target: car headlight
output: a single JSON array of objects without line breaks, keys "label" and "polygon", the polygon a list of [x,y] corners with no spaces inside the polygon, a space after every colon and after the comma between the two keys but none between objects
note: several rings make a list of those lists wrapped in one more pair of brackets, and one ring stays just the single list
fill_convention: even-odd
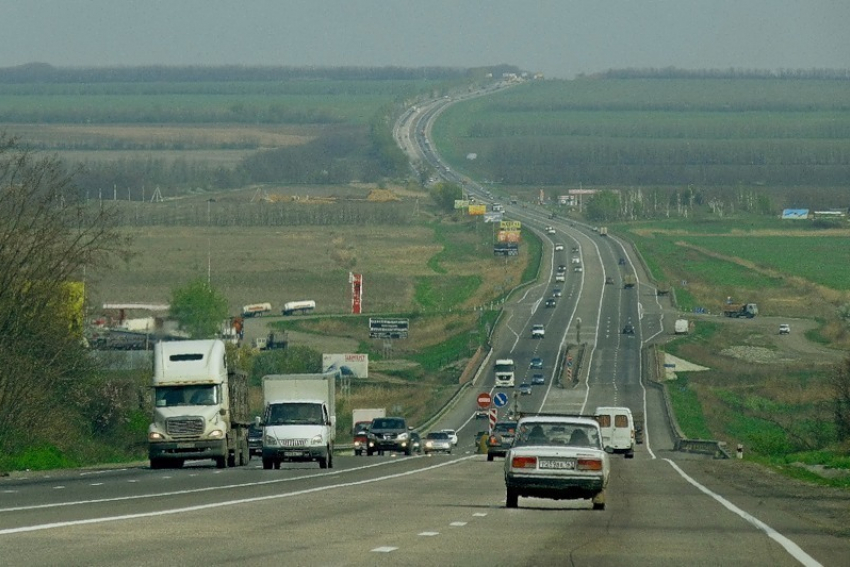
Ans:
[{"label": "car headlight", "polygon": [[224,431],[223,431],[219,429],[214,429],[216,430],[212,430],[209,434],[209,437],[215,439],[223,438],[224,436]]},{"label": "car headlight", "polygon": [[164,440],[164,436],[161,433],[157,432],[149,432],[148,436],[148,440],[151,441],[159,441]]},{"label": "car headlight", "polygon": [[409,439],[408,438],[408,433],[402,433],[398,435],[397,439],[401,441]]},{"label": "car headlight", "polygon": [[263,439],[263,445],[266,446],[272,447],[277,446],[277,440],[275,437],[266,435]]},{"label": "car headlight", "polygon": [[324,440],[322,435],[316,435],[310,440],[311,445],[322,445],[324,444]]}]

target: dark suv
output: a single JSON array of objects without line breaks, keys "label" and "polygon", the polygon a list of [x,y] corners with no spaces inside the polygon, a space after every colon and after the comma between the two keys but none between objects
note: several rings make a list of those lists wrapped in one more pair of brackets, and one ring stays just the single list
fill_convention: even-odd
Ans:
[{"label": "dark suv", "polygon": [[367,455],[371,456],[375,451],[380,453],[387,451],[401,452],[407,455],[411,455],[413,451],[412,436],[412,427],[408,427],[405,419],[401,417],[384,417],[380,418],[375,418],[372,422],[369,433],[369,441],[367,449]]}]

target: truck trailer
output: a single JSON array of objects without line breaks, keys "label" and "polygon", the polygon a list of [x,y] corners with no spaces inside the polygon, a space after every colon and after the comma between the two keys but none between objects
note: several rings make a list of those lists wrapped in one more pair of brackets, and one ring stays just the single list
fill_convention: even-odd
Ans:
[{"label": "truck trailer", "polygon": [[336,424],[335,403],[335,385],[338,372],[319,374],[266,375],[263,379],[264,413],[262,418],[263,436],[262,460],[264,469],[279,469],[282,462],[316,461],[322,469],[333,467],[333,454]]},{"label": "truck trailer", "polygon": [[725,304],[722,312],[724,316],[734,318],[754,318],[758,313],[758,308],[756,303],[747,303],[745,304]]},{"label": "truck trailer", "polygon": [[249,415],[247,373],[229,369],[226,362],[224,341],[217,339],[162,342],[154,344],[154,370],[152,380],[154,406],[153,421],[148,428],[149,457],[151,469],[171,467],[179,468],[188,460],[213,459],[218,468],[246,465],[250,458],[248,442]]}]

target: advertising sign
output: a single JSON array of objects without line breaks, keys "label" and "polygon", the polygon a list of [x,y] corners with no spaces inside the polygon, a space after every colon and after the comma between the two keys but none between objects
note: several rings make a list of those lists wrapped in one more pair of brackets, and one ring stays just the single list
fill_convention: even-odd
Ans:
[{"label": "advertising sign", "polygon": [[521,231],[521,221],[514,221],[504,220],[500,222],[500,229],[506,231]]},{"label": "advertising sign", "polygon": [[479,205],[470,205],[468,209],[468,215],[482,216],[486,214],[487,210],[486,209],[486,205],[477,204]]},{"label": "advertising sign", "polygon": [[368,354],[323,354],[322,359],[322,372],[326,373],[339,371],[342,378],[368,378]]},{"label": "advertising sign", "polygon": [[497,234],[497,241],[502,243],[507,242],[516,243],[520,241],[520,233],[516,231],[510,231],[500,230]]}]

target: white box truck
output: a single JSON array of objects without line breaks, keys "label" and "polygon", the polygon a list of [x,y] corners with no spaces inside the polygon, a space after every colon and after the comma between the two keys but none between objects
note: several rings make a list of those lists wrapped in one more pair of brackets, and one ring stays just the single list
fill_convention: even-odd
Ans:
[{"label": "white box truck", "polygon": [[674,324],[674,334],[689,334],[689,321],[685,319],[677,319]]},{"label": "white box truck", "polygon": [[152,380],[154,406],[153,420],[148,429],[150,468],[181,467],[186,460],[213,459],[218,468],[246,465],[249,461],[248,434],[249,425],[247,373],[227,368],[224,341],[216,339],[161,342],[154,345],[154,370]]},{"label": "white box truck", "polygon": [[263,430],[262,460],[264,469],[279,469],[282,462],[316,461],[321,468],[332,468],[336,421],[335,406],[335,385],[337,373],[313,374],[268,375],[263,378],[264,413],[261,423]]}]

